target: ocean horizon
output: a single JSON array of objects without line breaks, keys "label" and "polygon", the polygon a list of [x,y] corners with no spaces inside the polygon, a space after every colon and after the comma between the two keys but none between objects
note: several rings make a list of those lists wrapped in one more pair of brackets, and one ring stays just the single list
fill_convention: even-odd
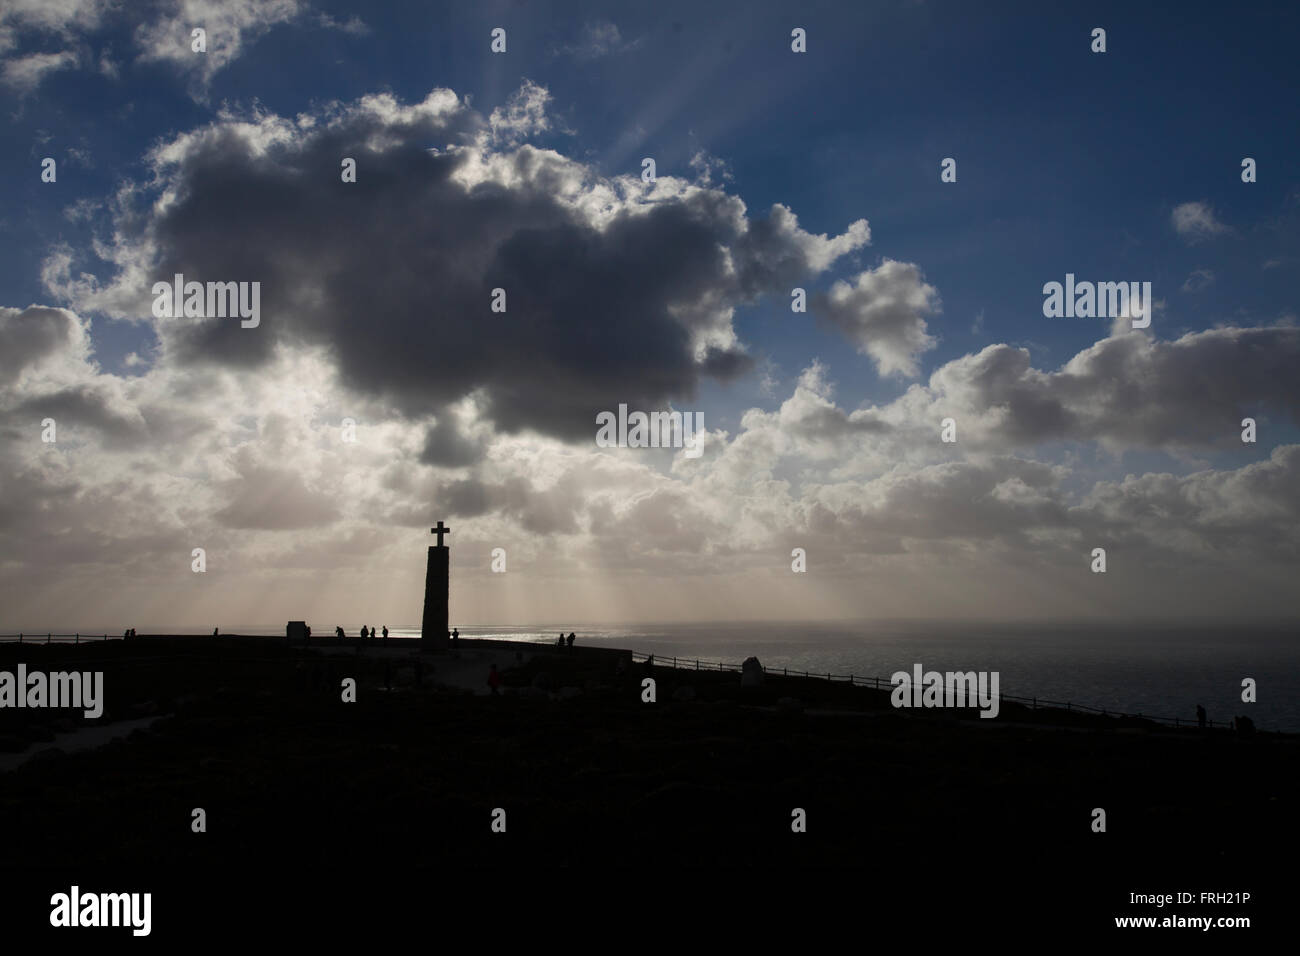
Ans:
[{"label": "ocean horizon", "polygon": [[[1300,669],[1295,664],[1300,625],[1225,625],[1004,622],[893,622],[757,622],[638,625],[460,625],[462,637],[552,643],[561,632],[575,632],[578,644],[624,648],[658,657],[737,664],[755,655],[766,668],[823,674],[884,678],[920,663],[928,671],[999,671],[1002,694],[1061,701],[1114,711],[1193,721],[1199,703],[1217,725],[1239,714],[1250,716],[1260,730],[1300,732]],[[284,636],[284,625],[233,624],[220,626],[221,633],[269,637]],[[136,628],[142,633],[207,635],[211,631],[191,626]],[[387,624],[393,641],[418,638],[419,624]],[[1258,701],[1248,704],[1240,700],[1242,678],[1256,680]],[[80,629],[82,637],[120,636],[121,628]],[[333,624],[314,628],[316,636],[333,636]],[[349,637],[357,637],[361,625],[344,629]],[[36,639],[59,628],[26,633]]]}]

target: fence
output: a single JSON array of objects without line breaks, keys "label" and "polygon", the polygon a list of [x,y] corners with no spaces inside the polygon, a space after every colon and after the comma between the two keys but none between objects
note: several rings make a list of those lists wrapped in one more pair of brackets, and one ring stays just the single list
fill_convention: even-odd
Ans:
[{"label": "fence", "polygon": [[120,640],[124,639],[118,636],[102,635],[86,635],[78,633],[70,634],[53,634],[48,632],[44,635],[20,633],[16,634],[0,634],[0,643],[8,642],[42,644],[61,643],[70,643],[79,644],[83,642],[115,640]]},{"label": "fence", "polygon": [[[1140,719],[1178,727],[1195,725],[1196,721],[1184,718],[1134,714],[1092,707],[1071,702],[1004,694],[999,694],[999,699],[1029,705],[1034,711],[1040,707],[1062,709],[1072,713],[1093,714],[1108,717]],[[652,666],[701,671],[742,672],[742,666],[687,658],[664,657],[632,651],[633,661],[650,662]],[[892,689],[894,685],[888,678],[800,671],[787,668],[771,669],[763,666],[764,673],[831,681],[845,681],[855,686],[884,690]],[[1232,727],[1231,723],[1220,721],[1220,727]],[[1206,725],[1212,728],[1216,725],[1211,719]]]}]

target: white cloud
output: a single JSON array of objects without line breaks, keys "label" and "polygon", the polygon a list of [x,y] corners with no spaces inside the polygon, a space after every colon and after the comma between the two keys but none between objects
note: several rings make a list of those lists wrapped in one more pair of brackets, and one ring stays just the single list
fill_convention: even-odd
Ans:
[{"label": "white cloud", "polygon": [[488,122],[494,141],[504,144],[512,144],[537,134],[551,129],[551,119],[548,108],[552,98],[548,90],[530,80],[524,80],[523,85],[509,97],[505,106],[494,109],[490,115]]},{"label": "white cloud", "polygon": [[[141,51],[137,60],[167,63],[195,79],[194,91],[201,96],[215,74],[239,57],[244,47],[264,34],[274,26],[295,20],[307,9],[303,0],[174,0],[175,5],[161,16],[139,25],[135,33],[135,40]],[[191,30],[202,27],[206,32],[206,53],[193,52]]]},{"label": "white cloud", "polygon": [[[654,594],[657,580],[675,598],[669,612],[699,615],[727,600],[776,613],[871,607],[905,613],[933,613],[933,592],[917,582],[977,582],[991,575],[1001,610],[1060,609],[1066,598],[1032,599],[1087,573],[1085,557],[1097,541],[1140,576],[1114,578],[1113,607],[1140,607],[1175,593],[1203,603],[1218,599],[1214,571],[1251,561],[1256,608],[1273,612],[1288,605],[1276,578],[1300,559],[1300,446],[1280,446],[1269,458],[1231,469],[1177,475],[1149,473],[1072,489],[1070,466],[978,449],[962,416],[957,446],[939,446],[933,405],[904,398],[883,409],[841,409],[824,365],[810,365],[776,411],[747,411],[736,436],[711,431],[704,456],[664,471],[662,454],[492,431],[474,400],[457,406],[457,429],[485,443],[475,464],[448,469],[423,467],[424,422],[401,419],[347,386],[327,351],[284,351],[262,371],[182,369],[161,358],[133,378],[105,374],[94,365],[85,322],[65,309],[0,309],[2,353],[22,367],[5,370],[0,435],[0,546],[12,559],[0,569],[13,623],[33,622],[72,587],[89,618],[121,613],[138,622],[171,612],[185,621],[232,611],[274,620],[306,605],[320,614],[372,615],[371,606],[418,608],[423,541],[432,512],[456,526],[458,617],[501,611],[501,591],[484,583],[489,548],[504,544],[510,553],[513,612],[526,621],[552,607],[564,614],[634,615],[636,601],[605,603],[580,583],[594,578],[613,595]],[[782,570],[794,545],[806,548],[815,565],[810,592],[789,593]],[[977,613],[991,592],[955,584],[943,607]],[[189,550],[205,546],[213,575],[188,577]],[[952,460],[911,460],[895,452],[919,441]],[[38,424],[46,412],[59,420],[59,442],[42,445]],[[358,420],[358,442],[345,444],[338,428],[345,415]]]},{"label": "white cloud", "polygon": [[[33,92],[45,77],[56,71],[86,66],[111,79],[117,77],[120,68],[107,45],[96,53],[90,48],[104,30],[119,23],[133,24],[138,62],[165,62],[191,79],[191,94],[202,100],[213,77],[240,57],[246,48],[276,25],[303,22],[360,36],[369,29],[356,15],[341,21],[321,12],[308,20],[309,0],[160,0],[143,12],[111,0],[9,0],[0,7],[0,81],[21,94]],[[198,26],[206,30],[206,53],[193,52],[191,31]],[[53,41],[62,49],[48,49]]]},{"label": "white cloud", "polygon": [[577,40],[554,49],[552,55],[570,56],[579,61],[589,61],[615,54],[627,52],[637,48],[642,44],[642,38],[625,42],[617,25],[609,21],[598,20],[585,23]]},{"label": "white cloud", "polygon": [[20,57],[5,60],[0,71],[0,80],[20,93],[28,93],[35,89],[48,74],[77,66],[77,55],[69,51],[54,53],[35,53]]},{"label": "white cloud", "polygon": [[927,331],[925,316],[941,312],[938,290],[925,282],[920,268],[914,264],[885,259],[879,267],[859,273],[853,282],[837,281],[826,295],[817,299],[817,310],[839,328],[860,352],[872,358],[881,374],[899,374],[910,377],[918,375],[918,357],[938,343]]},{"label": "white cloud", "polygon": [[1230,231],[1228,227],[1217,219],[1211,207],[1206,202],[1188,202],[1175,207],[1171,215],[1171,223],[1176,232],[1188,242],[1195,243]]}]

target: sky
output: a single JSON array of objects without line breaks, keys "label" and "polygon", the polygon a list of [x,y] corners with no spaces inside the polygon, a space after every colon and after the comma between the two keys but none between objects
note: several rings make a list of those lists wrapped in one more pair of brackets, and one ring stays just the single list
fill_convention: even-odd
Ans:
[{"label": "sky", "polygon": [[[1295,5],[858,3],[342,3],[301,0],[12,0],[0,8],[0,141],[0,630],[307,621],[416,623],[432,524],[452,527],[451,621],[460,625],[846,619],[1294,619],[1300,606],[1300,329],[1294,283],[1300,263],[1300,140]],[[695,448],[606,447],[596,422],[621,408],[697,415],[705,431]],[[1087,317],[1046,315],[1046,284],[1150,283],[1151,308]],[[257,318],[162,310],[155,282],[258,283]]]}]

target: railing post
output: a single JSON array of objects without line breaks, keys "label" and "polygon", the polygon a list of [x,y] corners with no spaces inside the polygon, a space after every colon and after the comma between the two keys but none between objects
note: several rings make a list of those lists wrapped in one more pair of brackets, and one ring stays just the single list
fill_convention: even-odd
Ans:
[{"label": "railing post", "polygon": [[47,641],[46,643],[47,645],[51,643],[52,635],[51,633],[47,632]]},{"label": "railing post", "polygon": [[696,659],[695,664],[695,669],[698,671],[700,668],[698,659]]},{"label": "railing post", "polygon": [[75,634],[74,635],[74,644],[78,644],[79,646],[79,632]]}]

